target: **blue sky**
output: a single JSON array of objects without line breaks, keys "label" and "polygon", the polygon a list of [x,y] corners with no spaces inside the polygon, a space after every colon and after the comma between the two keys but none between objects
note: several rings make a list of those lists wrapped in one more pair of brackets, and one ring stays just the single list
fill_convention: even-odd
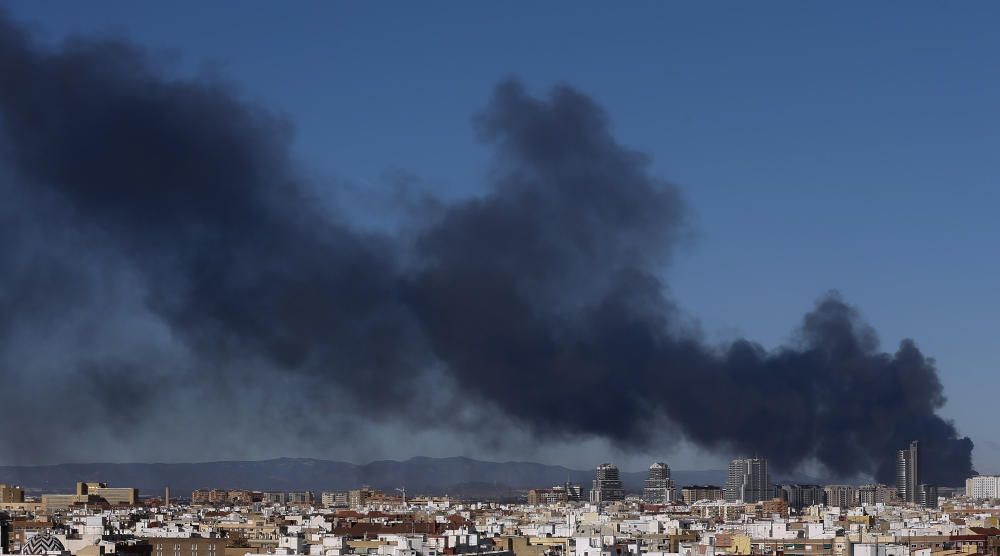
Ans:
[{"label": "blue sky", "polygon": [[346,181],[361,189],[383,187],[393,173],[411,174],[441,193],[460,196],[478,192],[491,154],[475,141],[469,118],[484,105],[498,80],[515,75],[537,94],[565,82],[594,97],[608,111],[620,142],[649,153],[656,173],[680,186],[692,208],[695,237],[665,272],[674,296],[711,336],[722,340],[744,334],[770,347],[780,344],[821,294],[836,288],[876,326],[888,351],[907,336],[938,361],[949,402],[943,412],[977,443],[975,459],[980,472],[1000,472],[1000,441],[988,411],[1000,386],[1000,356],[993,336],[1000,328],[1000,258],[994,253],[1000,236],[997,149],[1000,144],[1000,34],[1000,6],[994,3],[822,3],[814,2],[593,4],[589,3],[352,3],[50,2],[3,2],[17,20],[30,23],[46,39],[57,40],[71,32],[125,35],[187,71],[218,73],[238,86],[245,97],[286,114],[296,127],[296,153],[321,185]]}]

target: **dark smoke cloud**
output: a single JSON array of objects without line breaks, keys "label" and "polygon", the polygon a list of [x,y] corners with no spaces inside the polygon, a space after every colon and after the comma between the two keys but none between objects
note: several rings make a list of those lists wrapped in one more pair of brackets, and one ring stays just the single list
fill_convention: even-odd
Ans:
[{"label": "dark smoke cloud", "polygon": [[[526,427],[537,437],[604,437],[626,448],[647,449],[674,431],[707,449],[766,454],[780,470],[816,461],[838,476],[868,473],[889,479],[894,451],[915,439],[923,441],[927,482],[955,485],[971,473],[972,442],[936,413],[945,401],[936,368],[909,340],[892,353],[881,352],[876,335],[837,294],[829,294],[802,320],[794,344],[770,351],[745,339],[720,348],[708,345],[666,294],[662,276],[675,246],[688,232],[678,189],[649,175],[646,157],[615,142],[603,111],[579,91],[559,86],[545,99],[532,98],[514,80],[499,85],[489,106],[475,121],[481,139],[496,148],[496,162],[486,194],[465,201],[409,203],[429,210],[406,218],[421,223],[403,234],[364,232],[321,204],[289,157],[290,125],[282,118],[239,98],[228,86],[171,74],[127,42],[74,39],[53,50],[40,47],[8,20],[0,16],[0,177],[4,197],[0,310],[0,377],[53,405],[84,399],[79,429],[129,440],[190,410],[206,420],[226,414],[211,407],[246,400],[296,417],[277,427],[318,443],[329,441],[332,431],[306,416],[399,420],[411,426],[453,429],[500,421]],[[59,437],[59,420],[19,419],[15,410],[0,434],[30,429]]]}]

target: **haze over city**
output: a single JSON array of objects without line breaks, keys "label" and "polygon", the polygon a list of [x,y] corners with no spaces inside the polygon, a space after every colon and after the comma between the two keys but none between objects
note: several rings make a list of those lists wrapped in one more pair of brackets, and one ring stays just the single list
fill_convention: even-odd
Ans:
[{"label": "haze over city", "polygon": [[0,243],[0,378],[4,392],[0,465],[95,462],[193,462],[308,457],[359,463],[424,456],[541,462],[588,470],[607,460],[635,472],[663,459],[676,469],[723,469],[737,456],[766,457],[773,471],[855,482],[897,480],[899,451],[919,440],[922,478],[935,485],[958,487],[972,474],[1000,472],[1000,447],[989,411],[997,386],[998,279],[995,152],[1000,128],[997,8],[987,3],[890,5],[773,3],[714,6],[688,4],[570,5],[446,4],[180,4],[4,2],[0,11]]},{"label": "haze over city", "polygon": [[993,407],[998,378],[997,136],[1000,129],[1000,8],[997,3],[753,2],[330,1],[0,2],[0,556],[1000,556],[1000,447]]}]

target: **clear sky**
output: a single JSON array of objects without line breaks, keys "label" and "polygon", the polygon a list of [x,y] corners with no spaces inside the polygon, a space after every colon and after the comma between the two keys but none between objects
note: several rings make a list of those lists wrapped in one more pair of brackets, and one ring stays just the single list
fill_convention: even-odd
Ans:
[{"label": "clear sky", "polygon": [[[296,127],[295,151],[320,184],[343,180],[361,189],[384,187],[392,174],[408,173],[438,191],[461,197],[479,190],[489,154],[475,139],[469,118],[484,106],[498,80],[517,75],[534,94],[565,82],[592,96],[610,114],[618,141],[650,154],[655,172],[681,187],[694,212],[695,237],[667,272],[673,295],[710,335],[722,339],[745,335],[771,347],[781,343],[819,296],[834,288],[863,310],[889,350],[907,336],[937,360],[949,402],[943,412],[976,442],[975,461],[980,472],[1000,472],[1000,440],[992,413],[1000,382],[1000,354],[995,337],[1000,328],[1000,220],[1000,165],[1000,5],[992,2],[765,2],[727,3],[633,2],[626,5],[567,2],[343,2],[55,2],[36,0],[1,4],[19,21],[28,23],[51,41],[76,32],[124,35],[192,71],[218,72],[253,100],[286,114]],[[693,451],[677,467],[697,466],[701,456]]]}]

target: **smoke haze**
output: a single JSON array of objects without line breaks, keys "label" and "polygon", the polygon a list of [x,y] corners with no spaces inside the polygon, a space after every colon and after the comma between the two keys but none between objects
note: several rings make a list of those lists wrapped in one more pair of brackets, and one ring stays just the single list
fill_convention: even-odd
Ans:
[{"label": "smoke haze", "polygon": [[[936,413],[946,401],[934,363],[909,339],[887,352],[856,310],[834,293],[825,294],[797,325],[794,342],[771,351],[749,340],[710,346],[668,295],[664,274],[688,229],[679,189],[649,174],[647,157],[616,142],[604,112],[590,98],[568,86],[557,86],[544,98],[531,97],[516,80],[502,82],[475,123],[475,132],[496,151],[485,194],[467,200],[432,202],[408,217],[418,224],[404,233],[362,231],[324,203],[290,158],[291,125],[280,116],[246,101],[223,83],[174,75],[125,40],[72,39],[55,48],[43,47],[0,13],[0,190],[7,201],[0,211],[0,377],[16,395],[0,426],[2,437],[46,439],[24,444],[23,459],[64,457],[81,444],[107,436],[125,445],[169,429],[175,416],[210,427],[231,419],[306,443],[346,442],[360,422],[387,422],[399,428],[477,431],[501,443],[504,428],[523,427],[534,438],[603,438],[631,451],[682,438],[711,451],[762,454],[783,471],[817,462],[837,477],[870,474],[891,482],[895,450],[920,439],[927,483],[957,485],[971,473],[972,442]],[[258,441],[250,438],[229,439],[235,447]]]}]

